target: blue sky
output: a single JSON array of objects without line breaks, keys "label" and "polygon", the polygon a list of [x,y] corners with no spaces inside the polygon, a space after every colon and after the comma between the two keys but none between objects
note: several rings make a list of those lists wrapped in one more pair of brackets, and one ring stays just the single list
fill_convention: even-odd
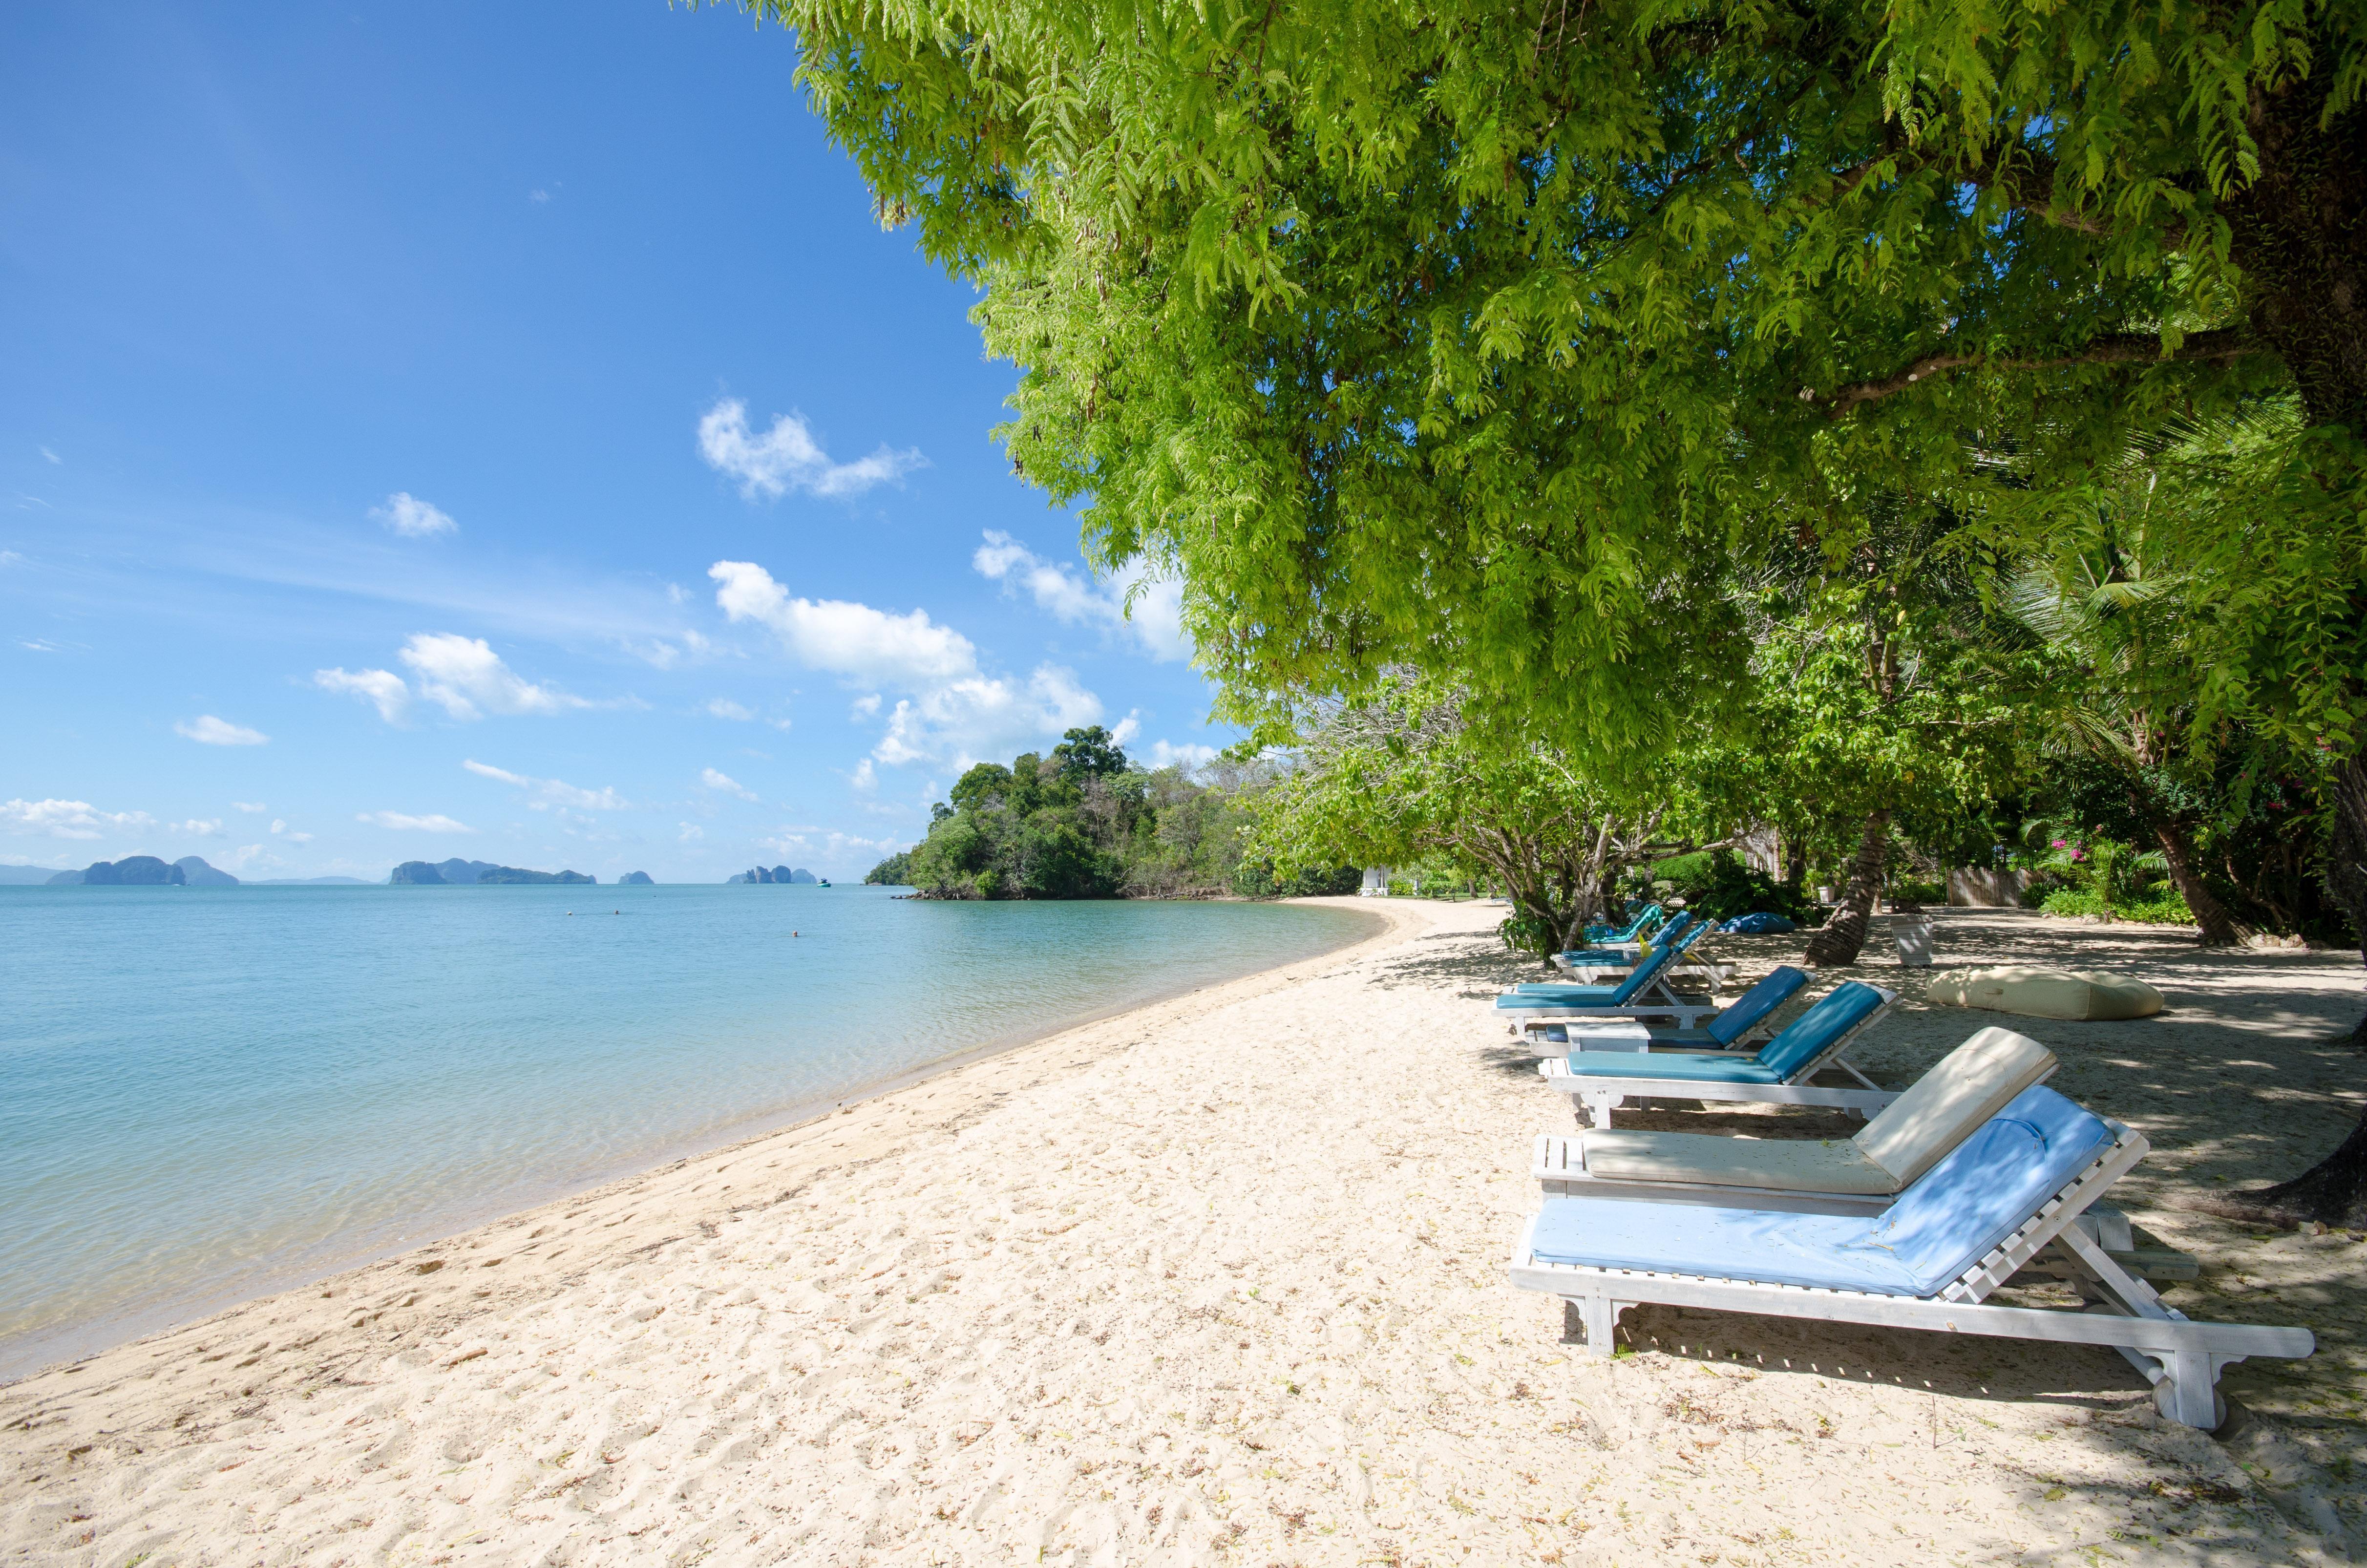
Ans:
[{"label": "blue sky", "polygon": [[1172,585],[1151,585],[1127,619],[1122,585],[1093,583],[1078,555],[1075,519],[1016,481],[991,437],[1016,372],[982,358],[967,289],[928,267],[908,232],[881,233],[849,160],[827,143],[792,82],[794,40],[729,11],[617,0],[563,10],[460,6],[12,6],[0,30],[0,862],[75,866],[130,854],[199,855],[246,878],[384,874],[398,860],[459,856],[534,867],[705,881],[760,861],[850,877],[925,828],[926,808],[967,761],[1048,745],[1070,723],[1120,724],[1146,761],[1226,744],[1174,621]]}]

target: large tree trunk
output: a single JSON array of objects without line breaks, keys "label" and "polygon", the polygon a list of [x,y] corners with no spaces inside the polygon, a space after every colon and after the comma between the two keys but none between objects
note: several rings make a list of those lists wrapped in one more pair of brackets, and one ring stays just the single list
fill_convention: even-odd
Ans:
[{"label": "large tree trunk", "polygon": [[2225,907],[2217,900],[2202,879],[2184,830],[2164,812],[2147,809],[2147,803],[2132,791],[2131,805],[2151,830],[2164,855],[2171,880],[2197,920],[2202,946],[2232,946],[2242,942],[2244,935]]},{"label": "large tree trunk", "polygon": [[1889,813],[1886,808],[1868,814],[1843,903],[1808,942],[1806,954],[1808,962],[1820,968],[1847,966],[1855,963],[1867,935],[1874,905],[1881,888],[1888,835]]},{"label": "large tree trunk", "polygon": [[[2241,1219],[2290,1224],[2311,1221],[2354,1229],[2367,1228],[2367,1115],[2331,1154],[2301,1176],[2269,1187],[2188,1200],[2192,1208]],[[2325,874],[2328,892],[2346,914],[2367,949],[2367,768],[2356,755],[2344,764],[2335,779],[2333,821]],[[2367,1017],[2350,1035],[2351,1045],[2367,1050]]]}]

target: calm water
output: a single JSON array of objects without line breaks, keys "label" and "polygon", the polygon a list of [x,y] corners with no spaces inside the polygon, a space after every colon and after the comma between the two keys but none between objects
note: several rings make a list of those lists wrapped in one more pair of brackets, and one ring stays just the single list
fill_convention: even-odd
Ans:
[{"label": "calm water", "polygon": [[208,1310],[296,1278],[449,1233],[477,1220],[777,1123],[860,1088],[975,1048],[1323,951],[1363,936],[1368,922],[1344,910],[1234,903],[943,903],[895,901],[875,888],[662,887],[647,888],[0,889],[0,1378]]}]

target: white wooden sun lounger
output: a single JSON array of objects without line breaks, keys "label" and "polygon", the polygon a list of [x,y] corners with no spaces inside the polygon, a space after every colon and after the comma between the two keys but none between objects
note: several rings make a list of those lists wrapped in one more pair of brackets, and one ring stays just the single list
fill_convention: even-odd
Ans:
[{"label": "white wooden sun lounger", "polygon": [[[1798,1226],[1808,1239],[1792,1250],[1795,1258],[1813,1258],[1818,1236],[1807,1228],[1873,1224],[1878,1221],[1734,1210],[1690,1210],[1589,1199],[1553,1199],[1523,1225],[1509,1261],[1512,1284],[1562,1297],[1570,1325],[1595,1355],[1611,1356],[1618,1314],[1628,1306],[1649,1303],[1716,1311],[2112,1346],[2150,1381],[2162,1415],[2191,1426],[2214,1428],[2225,1417],[2215,1381],[2223,1366],[2253,1356],[2307,1357],[2315,1348],[2309,1330],[2190,1321],[2112,1257],[2081,1217],[2147,1150],[2144,1138],[2124,1126],[2099,1119],[2111,1140],[1998,1242],[1932,1290],[1913,1294],[1776,1281],[1750,1276],[1790,1267],[1780,1260],[1769,1270],[1738,1255],[1692,1267],[1642,1267],[1538,1256],[1539,1228],[1573,1213],[1668,1231],[1663,1218],[1689,1214],[1756,1224],[1762,1237]],[[1986,1299],[2016,1273],[2033,1265],[2075,1285],[2084,1307],[2078,1312],[1988,1304]],[[1978,1183],[1984,1176],[1976,1153],[1964,1150],[1923,1178],[1928,1182]],[[1671,1250],[1690,1244],[1679,1235],[1664,1243]],[[1954,1189],[1936,1195],[1944,1207]]]},{"label": "white wooden sun lounger", "polygon": [[[1659,1097],[1717,1102],[1790,1104],[1843,1109],[1867,1117],[1889,1105],[1898,1094],[1879,1088],[1842,1054],[1852,1041],[1885,1017],[1897,997],[1894,992],[1849,981],[1821,1000],[1755,1051],[1580,1053],[1540,1061],[1537,1072],[1551,1087],[1572,1096],[1598,1129],[1611,1126],[1611,1113],[1628,1100]],[[1847,1010],[1851,998],[1864,991],[1874,993],[1876,1005],[1834,1034],[1825,1027],[1834,1009]],[[1854,1077],[1863,1087],[1824,1087],[1808,1081],[1825,1068],[1837,1068]]]}]

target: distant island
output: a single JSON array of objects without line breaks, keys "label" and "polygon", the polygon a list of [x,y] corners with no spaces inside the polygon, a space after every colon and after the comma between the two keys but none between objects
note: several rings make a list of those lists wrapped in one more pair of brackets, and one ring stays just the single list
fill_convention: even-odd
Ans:
[{"label": "distant island", "polygon": [[637,870],[628,873],[617,879],[617,886],[646,886],[654,885],[653,881],[645,871]]},{"label": "distant island", "polygon": [[779,866],[769,869],[759,867],[726,879],[727,884],[757,883],[787,884],[793,883],[814,884],[819,879],[809,869]]},{"label": "distant island", "polygon": [[391,885],[525,885],[542,884],[595,885],[597,878],[571,870],[546,872],[457,858],[433,864],[422,861],[404,862],[394,869],[390,877]]},{"label": "distant island", "polygon": [[153,856],[133,856],[116,862],[100,861],[80,870],[65,870],[45,877],[45,886],[157,886],[161,885],[241,886],[238,877],[212,867],[200,857],[189,856],[171,864]]}]

